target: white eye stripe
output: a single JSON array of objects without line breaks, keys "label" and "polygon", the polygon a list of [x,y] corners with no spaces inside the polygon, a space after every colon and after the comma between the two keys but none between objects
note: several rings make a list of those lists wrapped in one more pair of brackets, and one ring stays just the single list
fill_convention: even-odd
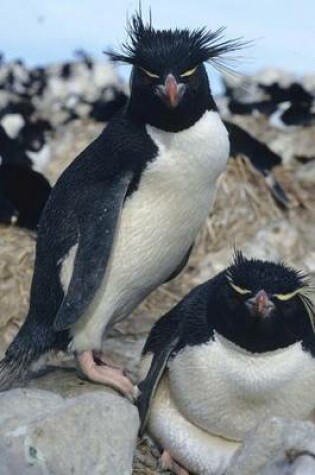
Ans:
[{"label": "white eye stripe", "polygon": [[286,294],[273,294],[275,295],[273,296],[282,301],[286,301],[289,300],[300,293],[301,289],[298,289],[290,293]]},{"label": "white eye stripe", "polygon": [[187,77],[192,75],[197,70],[197,66],[195,66],[195,67],[191,69],[186,71],[179,76],[183,77]]},{"label": "white eye stripe", "polygon": [[231,282],[230,283],[231,287],[238,293],[242,295],[249,294],[251,294],[251,291],[246,289],[243,289],[240,287]]},{"label": "white eye stripe", "polygon": [[153,73],[143,68],[141,68],[142,71],[146,73],[149,77],[154,78],[159,78],[160,76]]}]

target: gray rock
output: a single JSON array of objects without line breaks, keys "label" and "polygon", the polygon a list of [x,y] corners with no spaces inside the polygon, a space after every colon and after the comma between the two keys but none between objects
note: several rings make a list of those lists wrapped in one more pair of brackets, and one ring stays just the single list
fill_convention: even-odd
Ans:
[{"label": "gray rock", "polygon": [[[300,167],[299,168],[296,174],[297,178],[299,182],[305,185],[314,185],[315,183],[315,160],[312,160],[312,161]],[[314,157],[315,155],[315,148],[314,150]]]},{"label": "gray rock", "polygon": [[266,260],[270,260],[274,261],[292,259],[292,255],[298,250],[300,239],[299,231],[295,225],[284,219],[280,219],[270,223],[255,234],[251,240],[245,243],[242,247],[242,249],[246,256]]},{"label": "gray rock", "polygon": [[315,425],[310,422],[272,418],[262,423],[255,429],[249,431],[242,445],[232,459],[226,475],[315,475]]},{"label": "gray rock", "polygon": [[[69,474],[84,475],[129,475],[132,471],[132,462],[139,422],[136,408],[124,398],[107,389],[93,390],[95,386],[86,383],[79,390],[80,394],[75,397],[66,398],[48,391],[30,388],[16,389],[0,394],[0,457],[1,461],[0,475],[65,475]],[[74,376],[72,387],[67,380],[70,374],[65,372],[66,380],[59,384],[58,390],[68,395],[72,392],[76,393]]]},{"label": "gray rock", "polygon": [[[251,238],[237,246],[248,258],[252,258],[275,261],[282,261],[292,263],[293,258],[298,254],[303,254],[303,249],[301,243],[301,234],[296,225],[285,218],[272,221],[260,228]],[[209,252],[200,263],[197,275],[194,276],[193,280],[194,286],[209,279],[223,270],[232,262],[234,251],[231,245],[228,249],[222,249],[216,252]]]},{"label": "gray rock", "polygon": [[234,251],[232,247],[228,249],[223,249],[216,252],[212,252],[205,256],[199,264],[198,269],[198,273],[193,278],[193,284],[198,285],[203,282],[213,277],[217,274],[225,269],[232,262]]}]

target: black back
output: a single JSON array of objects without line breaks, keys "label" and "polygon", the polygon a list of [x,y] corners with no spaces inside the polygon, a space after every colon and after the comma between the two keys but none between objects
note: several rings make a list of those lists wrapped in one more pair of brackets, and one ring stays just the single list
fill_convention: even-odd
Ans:
[{"label": "black back", "polygon": [[45,204],[48,199],[51,189],[50,185],[46,178],[32,169],[16,163],[11,163],[0,166],[0,222],[7,224],[11,223],[14,216],[18,225],[32,230],[36,230],[43,209]]}]

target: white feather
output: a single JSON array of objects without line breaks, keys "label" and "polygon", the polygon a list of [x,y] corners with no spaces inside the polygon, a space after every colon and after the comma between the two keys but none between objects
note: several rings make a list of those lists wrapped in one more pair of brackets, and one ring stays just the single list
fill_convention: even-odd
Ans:
[{"label": "white feather", "polygon": [[283,113],[291,106],[291,102],[284,102],[280,104],[279,105],[275,112],[272,113],[269,118],[269,124],[273,127],[283,130],[286,130],[288,127],[282,120],[281,118]]},{"label": "white feather", "polygon": [[187,347],[173,360],[169,368],[171,389],[179,409],[192,421],[209,432],[236,440],[242,440],[244,434],[261,420],[272,416],[305,419],[310,418],[315,405],[315,397],[313,389],[315,377],[315,360],[308,352],[304,351],[300,342],[279,350],[255,354],[245,351],[216,333],[215,340],[202,345]]},{"label": "white feather", "polygon": [[[260,354],[248,352],[215,333],[215,340],[198,346],[187,346],[170,361],[168,370],[159,385],[151,407],[148,423],[149,433],[185,467],[195,473],[209,475],[219,475],[224,474],[232,456],[242,441],[245,433],[261,421],[274,416],[298,419],[312,419],[315,400],[313,388],[315,375],[315,360],[310,354],[304,351],[300,342],[286,348]],[[142,364],[144,373],[148,363],[143,360]]]},{"label": "white feather", "polygon": [[10,138],[15,139],[18,135],[20,131],[25,124],[25,122],[23,118],[20,114],[6,114],[1,120],[1,124]]},{"label": "white feather", "polygon": [[73,268],[76,255],[78,246],[78,244],[74,244],[76,245],[72,246],[64,258],[57,262],[58,265],[62,264],[61,265],[60,270],[60,274],[59,276],[62,287],[65,294],[67,293],[70,282],[72,275]]},{"label": "white feather", "polygon": [[210,434],[188,420],[178,409],[171,393],[168,379],[166,375],[160,383],[152,405],[148,426],[148,430],[155,440],[159,442],[180,464],[193,473],[200,475],[224,475],[232,457],[241,444]]},{"label": "white feather", "polygon": [[50,160],[51,153],[50,152],[50,146],[46,143],[40,150],[36,152],[28,150],[25,151],[28,156],[32,161],[33,165],[32,167],[35,171],[40,172],[44,171]]}]

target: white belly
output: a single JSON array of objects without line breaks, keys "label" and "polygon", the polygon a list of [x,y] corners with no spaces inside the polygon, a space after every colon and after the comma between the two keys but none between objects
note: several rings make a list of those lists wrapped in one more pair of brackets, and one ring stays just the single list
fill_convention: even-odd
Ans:
[{"label": "white belly", "polygon": [[224,475],[233,455],[240,445],[240,443],[224,439],[213,435],[201,429],[186,418],[179,410],[170,392],[169,381],[166,374],[160,383],[152,405],[149,419],[147,429],[154,439],[161,444],[164,449],[169,451],[174,458],[183,466],[190,471],[199,475]]},{"label": "white belly", "polygon": [[236,440],[241,440],[245,432],[250,429],[262,419],[274,416],[302,419],[310,418],[315,405],[314,383],[315,379],[315,359],[302,349],[301,343],[297,343],[287,348],[262,354],[252,354],[232,344],[217,334],[215,340],[203,345],[185,348],[170,364],[169,373],[172,396],[183,414],[191,421],[210,433]]},{"label": "white belly", "polygon": [[199,122],[189,129],[175,134],[148,127],[147,131],[159,148],[159,154],[143,173],[138,188],[127,200],[123,209],[115,247],[111,257],[111,266],[102,285],[98,301],[92,304],[87,314],[79,322],[74,331],[73,347],[78,351],[100,347],[103,335],[108,323],[113,323],[127,316],[145,297],[170,276],[190,248],[210,209],[214,194],[217,178],[226,166],[229,148],[227,132],[216,112],[206,112]]}]

